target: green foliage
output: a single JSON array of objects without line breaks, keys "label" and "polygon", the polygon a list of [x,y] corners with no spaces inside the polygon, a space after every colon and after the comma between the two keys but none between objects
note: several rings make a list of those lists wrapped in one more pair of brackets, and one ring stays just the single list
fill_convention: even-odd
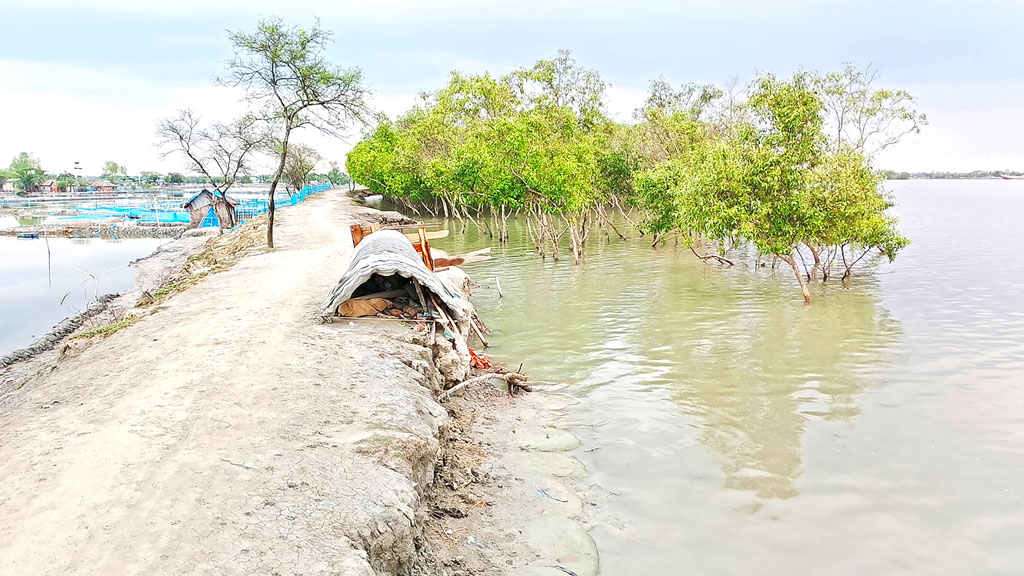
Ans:
[{"label": "green foliage", "polygon": [[832,142],[834,147],[846,146],[871,156],[888,147],[896,144],[906,135],[919,133],[920,127],[928,124],[926,116],[916,111],[916,99],[905,90],[877,89],[873,86],[879,75],[877,70],[870,65],[860,68],[851,63],[846,63],[842,71],[815,77],[816,90],[821,97],[834,135]]},{"label": "green foliage", "polygon": [[327,58],[327,48],[333,40],[333,34],[315,22],[311,27],[288,26],[280,18],[267,18],[260,21],[254,33],[235,31],[229,35],[234,48],[234,56],[229,64],[229,76],[221,83],[243,89],[249,102],[259,107],[257,118],[266,124],[277,148],[278,164],[269,189],[270,215],[267,231],[267,247],[273,247],[274,195],[278,185],[285,173],[294,131],[306,127],[314,128],[326,134],[340,135],[355,122],[362,123],[368,119],[369,109],[366,102],[369,92],[364,85],[361,69],[344,68],[331,64]]},{"label": "green foliage", "polygon": [[744,121],[731,127],[725,135],[692,140],[686,152],[637,175],[637,201],[650,215],[644,223],[648,230],[659,234],[675,230],[692,233],[723,246],[740,237],[754,245],[760,253],[777,257],[790,264],[803,286],[804,280],[792,255],[802,246],[807,246],[820,266],[819,256],[823,250],[869,249],[892,259],[908,242],[897,232],[895,219],[885,213],[892,204],[882,189],[883,176],[871,168],[867,153],[843,142],[830,141],[825,132],[825,106],[816,87],[819,79],[808,73],[799,73],[785,81],[767,73],[752,85]]},{"label": "green foliage", "polygon": [[710,136],[714,127],[707,117],[724,96],[721,90],[712,86],[688,84],[675,91],[663,78],[651,82],[649,94],[643,106],[634,113],[640,124],[636,127],[640,137],[637,143],[649,164],[685,157],[692,149]]},{"label": "green foliage", "polygon": [[[354,179],[377,193],[413,202],[439,203],[458,216],[461,210],[489,208],[504,214],[523,209],[539,218],[541,227],[549,226],[548,215],[570,222],[569,234],[581,248],[587,212],[612,194],[630,190],[635,159],[620,145],[615,126],[603,116],[604,84],[597,72],[580,68],[568,51],[560,51],[555,59],[538,61],[532,68],[523,68],[503,77],[452,73],[446,86],[435,92],[423,94],[421,104],[393,122],[383,117],[373,131],[350,152],[345,166]],[[540,241],[553,243],[557,251],[557,237],[548,234]]]},{"label": "green foliage", "polygon": [[176,172],[171,172],[166,175],[165,182],[168,184],[181,184],[185,182],[184,176],[180,173]]},{"label": "green foliage", "polygon": [[126,166],[120,165],[114,161],[105,161],[102,166],[102,177],[116,184],[120,183],[127,178],[127,170]]},{"label": "green foliage", "polygon": [[712,243],[721,251],[744,242],[791,265],[803,285],[794,255],[809,248],[817,271],[840,255],[847,268],[870,252],[892,259],[907,243],[886,211],[893,205],[881,186],[885,178],[870,165],[874,152],[897,141],[926,122],[907,92],[873,89],[874,72],[851,67],[826,76],[804,71],[787,78],[761,74],[744,92],[687,83],[676,89],[663,80],[652,81],[650,94],[630,125],[613,122],[603,115],[605,85],[596,72],[580,68],[566,50],[501,78],[453,73],[444,88],[424,95],[420,104],[393,122],[385,118],[349,153],[346,166],[353,178],[378,193],[409,202],[443,202],[446,209],[524,209],[531,219],[531,233],[542,254],[546,244],[557,256],[559,234],[552,232],[551,217],[563,220],[577,261],[590,215],[598,206],[623,200],[642,210],[641,228],[659,238],[674,231]]},{"label": "green foliage", "polygon": [[60,189],[65,192],[69,191],[78,184],[78,180],[76,176],[68,172],[63,172],[55,178],[57,184]]},{"label": "green foliage", "polygon": [[329,181],[334,186],[342,185],[350,183],[352,180],[350,176],[341,170],[336,161],[330,161],[330,170],[327,174],[323,175],[325,179]]},{"label": "green foliage", "polygon": [[7,171],[7,178],[14,180],[16,188],[21,194],[29,191],[41,180],[47,175],[42,168],[38,159],[26,152],[22,152],[16,156],[12,160]]},{"label": "green foliage", "polygon": [[89,329],[73,336],[72,339],[87,339],[95,337],[107,337],[138,322],[143,317],[133,314],[113,323]]},{"label": "green foliage", "polygon": [[292,189],[297,191],[302,189],[310,180],[317,165],[322,159],[321,155],[312,147],[302,144],[293,144],[287,158],[283,175],[284,179],[288,182]]},{"label": "green foliage", "polygon": [[898,172],[890,170],[884,170],[883,173],[887,180],[930,179],[975,179],[1000,178],[1003,176],[1012,176],[1019,177],[1024,176],[1024,172],[1007,169],[1005,170],[975,170],[968,172],[948,172],[944,171],[926,172]]}]

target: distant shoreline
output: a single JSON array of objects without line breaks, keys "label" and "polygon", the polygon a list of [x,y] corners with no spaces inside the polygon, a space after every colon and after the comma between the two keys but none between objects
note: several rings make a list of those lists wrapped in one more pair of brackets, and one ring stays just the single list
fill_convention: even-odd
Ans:
[{"label": "distant shoreline", "polygon": [[888,180],[984,180],[995,179],[993,180],[1006,179],[1004,176],[1011,177],[1008,179],[1015,179],[1019,177],[1024,177],[1024,172],[1011,170],[989,171],[978,170],[966,172],[941,172],[937,171],[927,172],[911,172],[891,170],[881,170]]}]

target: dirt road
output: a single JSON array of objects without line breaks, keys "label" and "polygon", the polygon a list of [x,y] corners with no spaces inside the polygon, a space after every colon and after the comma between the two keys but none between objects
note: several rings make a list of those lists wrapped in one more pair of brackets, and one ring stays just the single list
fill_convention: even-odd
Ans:
[{"label": "dirt road", "polygon": [[[346,226],[352,222],[347,198],[330,191],[279,213],[276,235],[277,250],[247,258],[169,300],[165,308],[57,363],[56,368],[8,394],[0,425],[0,574],[367,574],[392,572],[415,556],[417,492],[431,476],[438,445],[435,434],[447,415],[433,400],[421,363],[407,361],[424,351],[377,332],[343,324],[321,325],[314,316],[319,301],[344,270],[351,247]],[[392,460],[387,467],[379,456],[382,447]]]}]

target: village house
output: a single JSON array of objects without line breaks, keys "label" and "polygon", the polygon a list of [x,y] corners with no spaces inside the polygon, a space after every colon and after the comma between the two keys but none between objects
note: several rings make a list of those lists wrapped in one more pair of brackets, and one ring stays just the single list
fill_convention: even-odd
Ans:
[{"label": "village house", "polygon": [[55,180],[46,180],[34,184],[30,191],[32,193],[42,195],[61,192],[59,186]]},{"label": "village house", "polygon": [[96,190],[98,192],[114,192],[117,186],[108,180],[98,180],[90,182],[89,187]]}]

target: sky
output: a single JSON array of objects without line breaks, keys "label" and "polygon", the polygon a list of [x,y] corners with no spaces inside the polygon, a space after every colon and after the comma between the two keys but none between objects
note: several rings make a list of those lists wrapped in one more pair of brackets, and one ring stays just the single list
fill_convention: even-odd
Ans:
[{"label": "sky", "polygon": [[[36,155],[49,172],[69,171],[77,160],[87,174],[97,175],[106,159],[127,166],[129,173],[185,171],[180,157],[162,155],[154,135],[157,122],[182,108],[192,108],[208,121],[227,121],[244,110],[237,92],[213,84],[231,54],[227,31],[253,29],[261,17],[274,15],[300,25],[317,19],[336,36],[328,56],[337,65],[360,67],[373,93],[372,107],[394,117],[411,107],[420,91],[443,87],[450,71],[503,73],[554,55],[559,48],[570,49],[581,66],[598,70],[609,84],[608,107],[612,116],[625,121],[643,100],[649,81],[662,76],[672,84],[745,82],[764,70],[786,75],[800,68],[831,71],[848,61],[876,66],[881,72],[879,86],[909,90],[917,99],[930,124],[878,158],[879,168],[913,171],[1024,170],[1024,2],[1017,0],[856,0],[633,0],[507,1],[453,0],[314,1],[308,0],[0,0],[0,165],[23,150]],[[341,140],[307,132],[297,136],[343,166],[345,154],[362,136],[355,130]]]}]

